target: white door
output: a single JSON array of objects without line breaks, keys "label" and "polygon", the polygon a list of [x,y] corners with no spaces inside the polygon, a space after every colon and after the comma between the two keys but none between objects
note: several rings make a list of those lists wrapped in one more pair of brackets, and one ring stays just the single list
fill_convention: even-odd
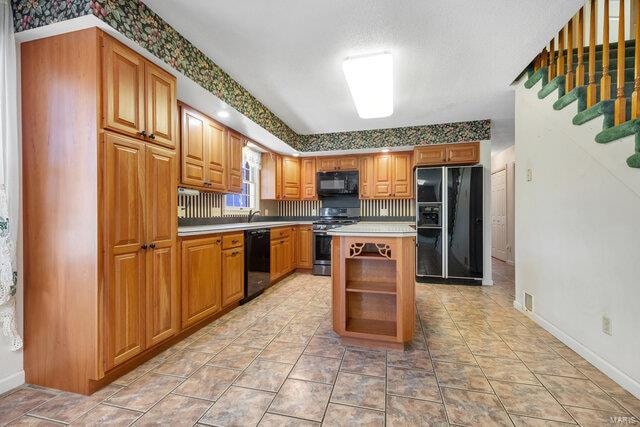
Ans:
[{"label": "white door", "polygon": [[507,228],[506,213],[507,209],[506,202],[506,170],[502,170],[492,174],[491,186],[492,184],[491,209],[492,241],[492,256],[501,260],[507,261]]}]

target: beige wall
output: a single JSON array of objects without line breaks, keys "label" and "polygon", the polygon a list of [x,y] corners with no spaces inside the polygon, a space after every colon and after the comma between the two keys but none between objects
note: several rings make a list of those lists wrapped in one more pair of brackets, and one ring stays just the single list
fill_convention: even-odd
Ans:
[{"label": "beige wall", "polygon": [[515,171],[515,146],[514,145],[499,153],[492,155],[491,162],[491,172],[494,173],[506,169],[507,177],[506,176],[507,188],[507,262],[513,263],[515,259]]}]

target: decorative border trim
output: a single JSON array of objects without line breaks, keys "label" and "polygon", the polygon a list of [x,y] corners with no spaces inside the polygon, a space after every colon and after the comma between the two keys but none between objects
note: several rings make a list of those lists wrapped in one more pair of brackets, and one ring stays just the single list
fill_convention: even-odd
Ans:
[{"label": "decorative border trim", "polygon": [[140,0],[11,0],[15,31],[19,32],[83,16],[92,14],[178,71],[183,74],[273,135],[299,151],[323,151],[365,148],[392,147],[411,145],[447,143],[490,139],[490,120],[385,129],[306,135],[298,134],[209,58]]}]

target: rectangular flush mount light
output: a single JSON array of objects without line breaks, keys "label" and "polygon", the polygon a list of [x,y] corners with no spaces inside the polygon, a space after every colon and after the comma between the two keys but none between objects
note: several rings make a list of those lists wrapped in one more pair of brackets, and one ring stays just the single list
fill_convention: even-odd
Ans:
[{"label": "rectangular flush mount light", "polygon": [[343,63],[343,70],[359,116],[364,119],[388,117],[393,114],[393,61],[391,53],[381,53],[377,54],[346,58]]}]

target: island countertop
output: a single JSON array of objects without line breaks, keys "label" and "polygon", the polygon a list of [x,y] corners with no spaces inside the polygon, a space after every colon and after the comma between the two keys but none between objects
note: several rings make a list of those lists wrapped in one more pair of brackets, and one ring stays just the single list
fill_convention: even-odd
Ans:
[{"label": "island countertop", "polygon": [[407,237],[416,236],[416,231],[412,223],[405,222],[399,223],[371,222],[360,222],[355,224],[343,226],[335,229],[329,230],[326,234],[333,236],[363,236],[386,237]]}]

